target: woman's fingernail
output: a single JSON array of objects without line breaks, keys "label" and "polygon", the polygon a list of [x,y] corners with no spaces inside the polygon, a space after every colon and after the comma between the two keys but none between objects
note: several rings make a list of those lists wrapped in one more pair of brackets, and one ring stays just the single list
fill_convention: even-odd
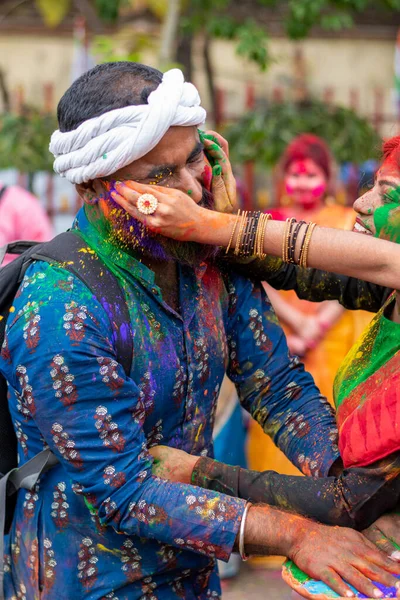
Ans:
[{"label": "woman's fingernail", "polygon": [[346,591],[345,596],[351,598],[349,597],[354,597],[354,593],[349,590],[350,591]]},{"label": "woman's fingernail", "polygon": [[394,560],[399,561],[400,559],[400,551],[398,550],[397,550],[393,552],[392,553],[390,556],[391,559]]},{"label": "woman's fingernail", "polygon": [[400,589],[400,581],[397,581],[395,585],[396,588],[399,589]]},{"label": "woman's fingernail", "polygon": [[222,169],[220,165],[215,165],[212,170],[212,173],[213,177],[217,177],[221,175],[222,173]]},{"label": "woman's fingernail", "polygon": [[383,597],[383,593],[378,589],[376,587],[373,592],[373,594],[375,598],[379,598]]}]

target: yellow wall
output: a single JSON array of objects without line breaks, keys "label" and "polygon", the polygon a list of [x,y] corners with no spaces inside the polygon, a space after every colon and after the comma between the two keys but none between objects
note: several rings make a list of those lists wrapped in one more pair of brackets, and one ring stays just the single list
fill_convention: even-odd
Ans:
[{"label": "yellow wall", "polygon": [[[364,115],[371,115],[374,111],[374,88],[382,88],[384,92],[384,112],[390,116],[394,116],[393,95],[393,84],[394,40],[310,39],[296,44],[284,39],[273,39],[271,43],[271,52],[275,60],[266,73],[261,73],[256,67],[246,64],[241,58],[237,57],[231,44],[226,42],[217,42],[213,44],[212,53],[220,87],[227,90],[227,112],[234,115],[245,104],[245,91],[242,81],[250,81],[254,83],[257,96],[265,95],[270,98],[273,87],[282,86],[286,91],[286,97],[290,95],[289,84],[296,77],[293,58],[296,48],[301,48],[304,58],[305,71],[309,90],[320,98],[326,86],[333,86],[335,90],[335,102],[349,106],[351,88],[357,88],[359,92],[359,109]],[[201,53],[197,51],[198,83],[203,88],[205,81],[200,69],[202,65]],[[385,135],[392,132],[395,125],[391,124],[385,126]]]},{"label": "yellow wall", "polygon": [[2,35],[0,39],[0,67],[6,75],[6,81],[11,93],[21,84],[24,88],[25,100],[28,104],[43,106],[43,84],[54,83],[55,101],[56,103],[71,82],[71,70],[73,51],[73,41],[67,37],[54,38],[48,37],[41,38],[32,36]]},{"label": "yellow wall", "polygon": [[[325,86],[333,86],[335,90],[335,101],[348,105],[350,89],[354,87],[359,89],[361,113],[372,115],[374,108],[373,88],[380,87],[385,90],[385,113],[390,116],[394,113],[392,97],[394,40],[309,39],[298,45],[302,48],[305,59],[305,69],[310,90],[319,96]],[[9,87],[12,91],[19,85],[23,85],[26,99],[29,103],[40,105],[43,100],[43,83],[54,82],[56,103],[71,81],[71,68],[73,53],[73,38],[47,36],[43,38],[31,36],[4,35],[0,40],[0,67],[4,70]],[[270,96],[273,86],[283,86],[289,95],[289,84],[294,78],[293,56],[296,45],[284,39],[272,39],[271,52],[276,61],[266,73],[260,73],[258,69],[237,57],[232,44],[225,42],[213,42],[212,53],[219,86],[226,90],[226,106],[228,114],[233,116],[242,112],[245,102],[245,81],[253,81],[258,95]],[[198,42],[195,54],[195,82],[200,88],[206,107],[208,103],[200,44]],[[394,124],[385,127],[386,135],[394,130]],[[150,56],[145,58],[156,67],[156,60]]]}]

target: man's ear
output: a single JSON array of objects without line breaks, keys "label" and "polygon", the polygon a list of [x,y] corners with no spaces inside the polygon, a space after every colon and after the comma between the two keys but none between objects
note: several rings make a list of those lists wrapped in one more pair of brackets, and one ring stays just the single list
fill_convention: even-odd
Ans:
[{"label": "man's ear", "polygon": [[86,183],[78,184],[75,186],[78,194],[85,203],[93,205],[98,203],[98,201],[105,197],[107,193],[107,190],[103,183],[100,179],[96,179]]},{"label": "man's ear", "polygon": [[92,205],[98,203],[98,197],[95,189],[93,185],[95,183],[92,181],[85,183],[77,184],[75,187],[78,194],[84,203]]}]

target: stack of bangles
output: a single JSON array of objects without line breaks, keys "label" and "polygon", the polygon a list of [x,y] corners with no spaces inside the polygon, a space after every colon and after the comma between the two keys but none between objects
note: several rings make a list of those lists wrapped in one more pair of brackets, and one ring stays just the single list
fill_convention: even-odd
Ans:
[{"label": "stack of bangles", "polygon": [[[268,213],[242,211],[239,208],[234,224],[228,245],[226,251],[226,255],[232,249],[235,256],[244,257],[256,257],[261,259],[265,259],[264,246],[265,234],[268,221],[273,217]],[[282,260],[288,263],[297,264],[303,268],[307,268],[307,264],[311,239],[316,224],[312,222],[307,223],[303,221],[298,222],[293,218],[286,219],[282,245]],[[299,248],[297,254],[296,252],[298,239],[299,241]],[[237,231],[236,240],[233,248],[233,243]],[[296,253],[298,257],[296,260]]]}]

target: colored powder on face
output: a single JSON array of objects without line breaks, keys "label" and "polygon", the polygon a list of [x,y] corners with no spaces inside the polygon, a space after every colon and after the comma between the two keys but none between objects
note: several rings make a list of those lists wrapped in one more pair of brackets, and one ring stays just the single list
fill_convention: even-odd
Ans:
[{"label": "colored powder on face", "polygon": [[104,160],[107,159],[107,155],[105,152],[102,157]]},{"label": "colored powder on face", "polygon": [[188,190],[187,191],[187,195],[191,196],[193,193],[194,192],[190,189]]},{"label": "colored powder on face", "polygon": [[204,188],[208,191],[210,191],[211,187],[212,175],[212,170],[210,166],[211,165],[206,164],[203,171],[202,175],[203,183]]},{"label": "colored powder on face", "polygon": [[375,236],[384,239],[397,243],[400,243],[400,205],[395,203],[390,203],[376,209],[374,213],[374,223],[376,231]]}]

